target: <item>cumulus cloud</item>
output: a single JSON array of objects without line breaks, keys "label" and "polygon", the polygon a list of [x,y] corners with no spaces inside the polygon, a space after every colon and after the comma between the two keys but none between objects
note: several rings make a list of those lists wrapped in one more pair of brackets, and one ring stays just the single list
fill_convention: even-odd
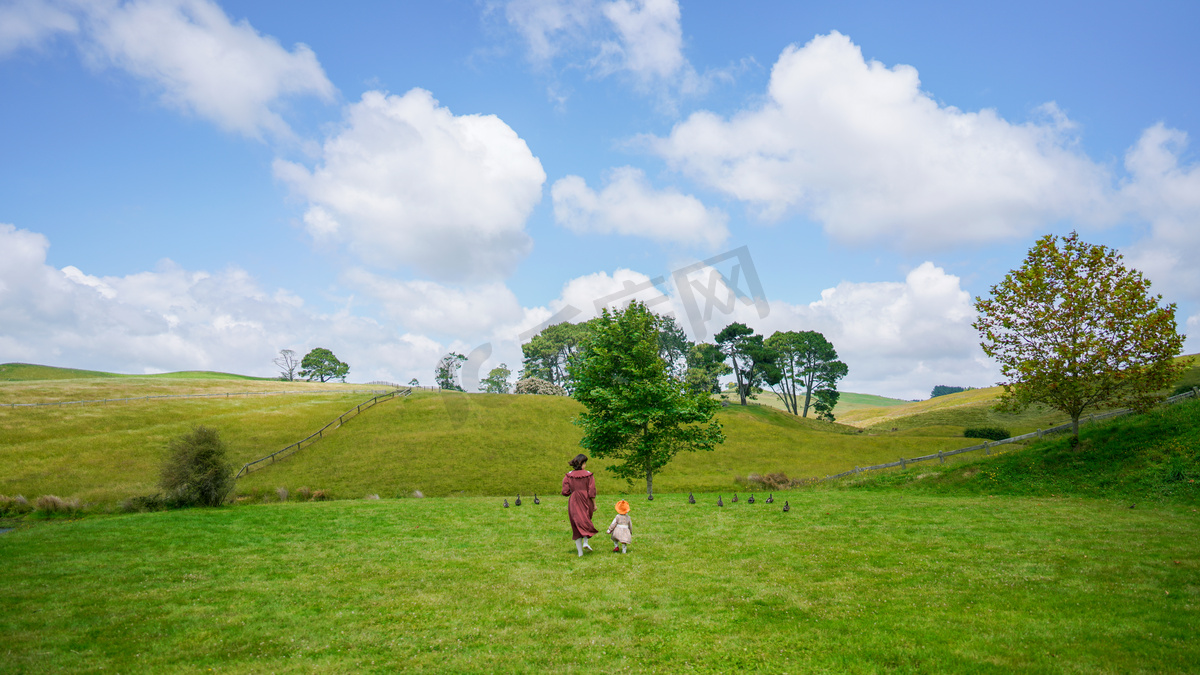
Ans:
[{"label": "cumulus cloud", "polygon": [[1074,149],[1070,121],[1051,104],[1043,108],[1044,120],[1022,124],[1009,123],[991,110],[967,112],[941,104],[921,90],[916,69],[902,64],[891,68],[875,61],[867,62],[851,39],[836,32],[785,49],[774,66],[764,102],[727,118],[708,112],[697,112],[676,126],[668,137],[647,139],[651,147],[675,168],[708,185],[742,200],[769,220],[799,212],[822,224],[830,235],[845,242],[896,240],[918,247],[1026,236],[1045,223],[1068,217],[1088,221],[1100,219],[1107,204],[1110,179],[1105,170]]},{"label": "cumulus cloud", "polygon": [[518,134],[495,115],[454,115],[423,89],[414,89],[399,97],[372,90],[346,109],[343,127],[324,142],[319,165],[312,169],[280,159],[275,162],[275,174],[310,205],[303,222],[315,238],[341,241],[368,264],[394,268],[406,264],[439,280],[490,279],[506,276],[528,252],[532,243],[523,226],[535,205],[540,201],[545,175],[541,164]]},{"label": "cumulus cloud", "polygon": [[345,283],[380,303],[388,317],[397,321],[408,329],[428,334],[448,335],[460,339],[488,339],[497,326],[520,321],[525,313],[514,293],[502,283],[494,282],[457,288],[423,280],[399,280],[379,275],[360,269],[351,269],[343,275]]},{"label": "cumulus cloud", "polygon": [[143,0],[95,2],[52,2],[45,0],[21,0],[0,9],[0,56],[24,46],[33,46],[56,33],[71,33],[90,63],[98,67],[117,67],[152,85],[166,105],[203,117],[224,129],[260,139],[264,134],[289,139],[293,133],[277,111],[281,100],[290,96],[311,95],[330,101],[336,92],[311,49],[300,43],[287,50],[272,37],[262,35],[245,20],[234,23],[217,4],[209,0]]},{"label": "cumulus cloud", "polygon": [[1188,144],[1187,134],[1159,123],[1146,130],[1124,158],[1129,177],[1119,190],[1126,209],[1151,225],[1149,235],[1136,242],[1129,248],[1131,264],[1146,273],[1155,284],[1154,290],[1163,293],[1169,298],[1195,302],[1200,301],[1200,206],[1200,163],[1182,164],[1180,158]]},{"label": "cumulus cloud", "polygon": [[0,362],[20,361],[134,373],[210,369],[268,376],[276,374],[271,362],[279,349],[292,348],[302,353],[316,346],[328,347],[351,366],[352,380],[363,381],[418,375],[427,377],[445,346],[421,334],[396,331],[371,318],[344,311],[332,314],[318,313],[286,291],[267,292],[247,273],[236,268],[214,273],[186,270],[166,260],[157,270],[118,277],[96,277],[74,267],[57,269],[45,263],[49,242],[43,235],[0,223]]},{"label": "cumulus cloud", "polygon": [[568,176],[556,181],[551,190],[556,222],[575,232],[644,236],[658,241],[717,247],[728,238],[727,216],[717,208],[706,208],[700,200],[672,189],[656,190],[650,186],[642,170],[631,167],[622,167],[612,171],[604,188],[598,193],[588,187],[580,176]]},{"label": "cumulus cloud", "polygon": [[314,95],[329,101],[335,92],[311,48],[299,43],[289,52],[270,36],[263,36],[245,20],[235,23],[211,0],[144,0],[140,2],[89,5],[89,38],[84,47],[98,63],[110,63],[150,82],[161,90],[164,103],[209,119],[225,129],[257,138],[264,132],[279,136],[289,135],[290,129],[274,109],[281,98],[291,95]]},{"label": "cumulus cloud", "polygon": [[684,56],[680,8],[677,0],[618,0],[607,2],[596,0],[511,0],[504,6],[507,22],[525,39],[530,60],[540,67],[549,67],[556,58],[578,59],[574,65],[584,67],[600,77],[616,74],[626,74],[641,89],[663,95],[664,87],[684,93],[693,93],[704,88],[708,78],[699,76]]},{"label": "cumulus cloud", "polygon": [[78,23],[75,17],[64,8],[42,0],[18,0],[0,6],[0,58],[21,49],[36,47],[52,36],[59,33],[75,33],[78,29]]}]

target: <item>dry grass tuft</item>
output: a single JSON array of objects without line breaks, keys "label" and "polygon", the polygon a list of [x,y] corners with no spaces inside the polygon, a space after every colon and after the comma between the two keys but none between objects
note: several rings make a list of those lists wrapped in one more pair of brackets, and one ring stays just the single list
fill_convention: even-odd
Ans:
[{"label": "dry grass tuft", "polygon": [[289,497],[289,491],[284,487],[277,487],[276,490],[276,494],[280,502],[287,502]]}]

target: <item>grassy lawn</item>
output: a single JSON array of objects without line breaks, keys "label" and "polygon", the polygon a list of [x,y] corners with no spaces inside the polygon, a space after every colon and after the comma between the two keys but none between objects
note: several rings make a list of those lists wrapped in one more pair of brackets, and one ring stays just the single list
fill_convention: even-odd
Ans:
[{"label": "grassy lawn", "polygon": [[[780,503],[715,507],[715,494],[700,495],[695,506],[678,494],[633,502],[634,542],[627,556],[612,554],[601,536],[583,559],[575,557],[561,497],[505,510],[496,498],[454,498],[276,504],[126,515],[32,524],[0,536],[0,671],[9,672],[512,672],[1057,672],[1184,673],[1200,662],[1200,515],[1185,507],[1130,509],[1105,500],[951,496],[804,491],[776,495]],[[601,495],[595,520],[604,529],[615,495]],[[785,496],[794,509],[780,511]]]}]

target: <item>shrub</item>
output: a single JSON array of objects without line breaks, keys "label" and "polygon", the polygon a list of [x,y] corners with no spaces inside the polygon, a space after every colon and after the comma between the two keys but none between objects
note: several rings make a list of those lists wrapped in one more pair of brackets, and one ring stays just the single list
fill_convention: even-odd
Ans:
[{"label": "shrub", "polygon": [[969,428],[964,431],[964,437],[982,439],[993,441],[999,441],[1009,438],[1011,435],[1007,429],[996,427],[981,427],[979,428]]},{"label": "shrub", "polygon": [[289,497],[289,491],[284,487],[279,487],[276,489],[276,493],[280,502],[287,502]]},{"label": "shrub", "polygon": [[1191,392],[1195,385],[1189,384],[1180,384],[1172,391],[1171,396],[1173,396],[1186,393]]},{"label": "shrub", "polygon": [[564,388],[560,386],[539,378],[533,377],[530,377],[518,380],[513,390],[515,394],[526,394],[568,396],[568,394]]},{"label": "shrub", "polygon": [[312,496],[312,491],[307,487],[302,486],[296,490],[296,495],[299,499],[303,501],[307,501],[311,500]]},{"label": "shrub", "polygon": [[199,425],[191,431],[171,440],[169,444],[169,455],[162,468],[161,485],[167,493],[169,500],[180,505],[219,506],[234,485],[234,473],[232,464],[227,461],[227,446],[220,438],[217,429]]},{"label": "shrub", "polygon": [[751,474],[743,479],[735,479],[735,482],[748,485],[753,488],[765,490],[780,490],[795,486],[801,481],[790,480],[784,472],[777,472],[764,475],[756,474]]},{"label": "shrub", "polygon": [[8,497],[0,494],[0,516],[11,515],[22,515],[32,511],[33,507],[24,496],[20,495],[13,497]]},{"label": "shrub", "polygon": [[312,501],[326,501],[332,498],[330,494],[325,490],[316,490],[312,492]]},{"label": "shrub", "polygon": [[125,499],[120,506],[123,512],[129,513],[166,510],[167,504],[165,497],[159,493],[156,494],[143,496],[137,496]]},{"label": "shrub", "polygon": [[34,504],[35,510],[39,513],[44,515],[67,514],[73,514],[78,512],[82,509],[77,499],[63,499],[54,495],[42,495],[35,500]]}]

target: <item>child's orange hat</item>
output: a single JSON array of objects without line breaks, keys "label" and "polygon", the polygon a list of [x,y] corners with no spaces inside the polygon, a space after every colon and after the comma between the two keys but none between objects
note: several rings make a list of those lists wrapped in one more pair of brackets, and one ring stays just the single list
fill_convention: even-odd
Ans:
[{"label": "child's orange hat", "polygon": [[622,499],[617,502],[615,506],[616,510],[619,514],[623,515],[628,513],[630,509],[630,505],[627,501]]}]

